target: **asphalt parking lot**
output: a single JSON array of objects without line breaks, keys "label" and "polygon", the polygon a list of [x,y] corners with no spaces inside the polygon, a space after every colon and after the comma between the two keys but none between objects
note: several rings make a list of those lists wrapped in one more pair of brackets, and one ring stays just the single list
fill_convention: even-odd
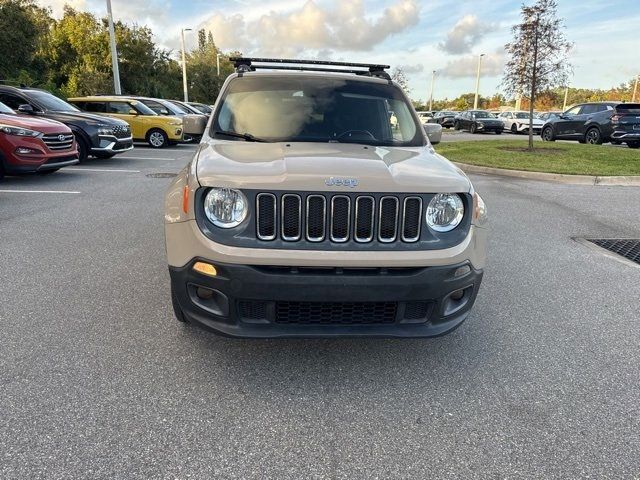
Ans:
[{"label": "asphalt parking lot", "polygon": [[160,151],[139,147],[125,157],[93,161],[44,177],[7,177],[0,185],[0,268],[2,336],[0,351],[0,478],[293,478],[640,478],[640,268],[614,260],[571,239],[576,236],[640,238],[637,188],[572,186],[485,176],[472,177],[488,206],[491,218],[490,261],[475,309],[463,326],[448,336],[427,340],[232,340],[180,324],[173,319],[163,241],[163,193],[170,179],[155,174],[177,173],[187,161],[194,147],[182,147]]}]

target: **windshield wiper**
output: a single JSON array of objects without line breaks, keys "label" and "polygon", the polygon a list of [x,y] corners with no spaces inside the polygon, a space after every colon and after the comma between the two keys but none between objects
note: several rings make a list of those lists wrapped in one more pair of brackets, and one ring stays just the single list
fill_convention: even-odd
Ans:
[{"label": "windshield wiper", "polygon": [[214,134],[219,135],[223,135],[235,138],[241,138],[247,141],[258,142],[267,142],[266,140],[256,137],[248,133],[240,133],[228,131],[215,131]]}]

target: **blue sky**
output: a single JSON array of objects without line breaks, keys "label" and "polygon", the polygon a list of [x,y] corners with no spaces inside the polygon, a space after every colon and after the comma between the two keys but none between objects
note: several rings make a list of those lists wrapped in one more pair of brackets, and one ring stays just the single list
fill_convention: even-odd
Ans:
[{"label": "blue sky", "polygon": [[[519,19],[520,1],[510,0],[256,0],[112,0],[114,16],[124,21],[148,25],[153,28],[157,42],[166,48],[178,50],[180,27],[205,28],[212,31],[215,41],[225,50],[236,49],[252,55],[378,62],[404,67],[408,74],[413,98],[427,98],[433,69],[437,71],[434,98],[454,97],[474,90],[477,55],[485,52],[480,90],[482,95],[488,96],[498,92],[504,59],[503,45],[511,39],[510,27]],[[637,30],[640,25],[640,0],[558,0],[560,16],[565,19],[567,38],[575,44],[570,60],[575,70],[570,84],[577,87],[608,88],[628,80],[640,72],[640,42]],[[105,14],[105,0],[42,0],[40,4],[50,6],[58,16],[64,3],[101,15]],[[187,43],[194,45],[196,35],[187,33]]]}]

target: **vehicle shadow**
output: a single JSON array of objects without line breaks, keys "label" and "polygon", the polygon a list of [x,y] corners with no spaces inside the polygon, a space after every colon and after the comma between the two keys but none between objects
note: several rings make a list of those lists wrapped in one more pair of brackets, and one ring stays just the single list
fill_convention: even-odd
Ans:
[{"label": "vehicle shadow", "polygon": [[474,322],[479,322],[478,312],[473,312],[468,319],[470,329],[464,323],[460,328],[446,336],[428,339],[372,339],[368,338],[336,339],[283,339],[261,340],[234,339],[218,336],[187,324],[180,329],[180,337],[191,361],[197,363],[197,377],[200,385],[222,384],[252,397],[261,397],[266,403],[285,401],[293,396],[318,397],[334,394],[397,396],[399,390],[409,395],[428,396],[430,389],[460,384],[462,378],[487,384],[484,376],[485,364],[492,355],[492,342],[488,342]]}]

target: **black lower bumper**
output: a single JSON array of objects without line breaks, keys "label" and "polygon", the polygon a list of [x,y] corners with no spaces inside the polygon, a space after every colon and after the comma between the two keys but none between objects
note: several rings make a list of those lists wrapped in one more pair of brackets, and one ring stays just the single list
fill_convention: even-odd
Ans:
[{"label": "black lower bumper", "polygon": [[196,259],[182,268],[170,267],[171,287],[177,315],[192,323],[213,331],[230,336],[255,338],[294,337],[372,336],[377,337],[428,337],[442,335],[458,327],[465,319],[474,302],[481,283],[483,272],[472,268],[468,263],[435,267],[388,269],[378,268],[366,269],[246,266],[208,262],[215,266],[218,275],[212,277],[193,270]]}]

